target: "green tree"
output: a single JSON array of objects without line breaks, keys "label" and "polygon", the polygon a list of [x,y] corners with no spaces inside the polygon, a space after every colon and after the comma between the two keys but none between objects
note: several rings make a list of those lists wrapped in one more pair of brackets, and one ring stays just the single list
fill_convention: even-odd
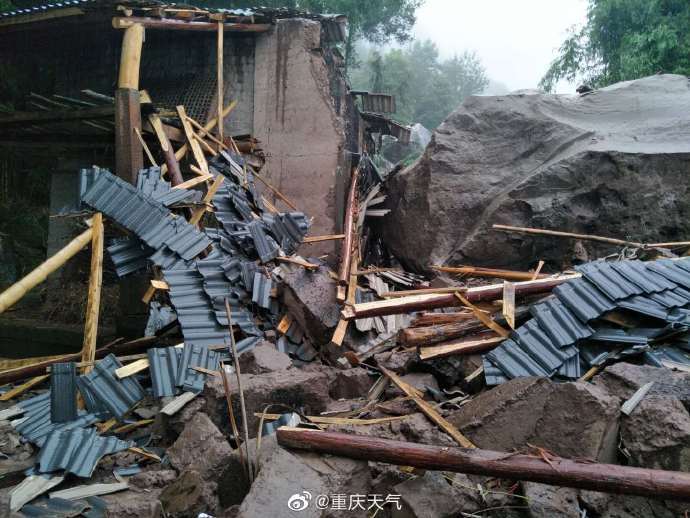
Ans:
[{"label": "green tree", "polygon": [[431,129],[435,127],[468,96],[481,93],[489,83],[480,61],[474,53],[466,52],[444,61],[440,59],[438,48],[431,40],[416,41],[404,48],[392,49],[382,55],[378,50],[370,51],[365,64],[350,71],[350,78],[354,88],[392,94],[396,97],[397,111],[394,118],[406,123],[418,122]]},{"label": "green tree", "polygon": [[580,29],[573,28],[559,50],[559,56],[553,61],[539,85],[550,92],[559,80],[582,81],[594,87],[599,87],[623,80],[630,80],[659,72],[685,74],[690,74],[690,3],[686,0],[589,0],[587,22]]}]

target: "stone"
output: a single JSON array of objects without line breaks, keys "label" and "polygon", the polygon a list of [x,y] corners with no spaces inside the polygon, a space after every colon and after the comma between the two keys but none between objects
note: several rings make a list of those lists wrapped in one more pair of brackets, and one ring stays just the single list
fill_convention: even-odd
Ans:
[{"label": "stone", "polygon": [[389,351],[373,355],[377,365],[381,366],[398,374],[404,374],[409,367],[414,363],[417,355],[416,351]]},{"label": "stone", "polygon": [[214,516],[220,510],[220,506],[217,494],[217,486],[214,481],[204,480],[201,474],[193,470],[184,470],[180,476],[163,490],[159,497],[167,516],[174,518],[181,518],[198,515],[203,512]]},{"label": "stone", "polygon": [[[329,375],[323,370],[305,372],[300,369],[285,370],[261,374],[242,374],[243,386],[248,424],[249,437],[257,436],[259,418],[253,414],[263,412],[268,405],[277,404],[284,405],[273,407],[269,412],[286,412],[286,407],[300,409],[306,415],[315,415],[326,410],[330,401],[329,394]],[[203,393],[206,412],[224,433],[231,435],[227,403],[222,381],[214,377],[207,380]],[[234,413],[238,426],[242,430],[242,416],[239,402],[237,381],[235,376],[228,376]]]},{"label": "stone", "polygon": [[141,472],[129,478],[129,484],[134,487],[137,487],[144,490],[154,488],[163,488],[177,478],[177,473],[171,469],[154,469]]},{"label": "stone", "polygon": [[500,451],[527,450],[529,444],[545,448],[562,457],[595,459],[601,462],[614,462],[616,457],[619,408],[619,400],[602,389],[583,382],[556,383],[544,378],[517,378],[481,394],[457,411],[451,412],[447,419],[480,448]]},{"label": "stone", "polygon": [[[685,76],[662,74],[631,81],[618,83],[583,96],[517,92],[502,96],[469,96],[434,132],[431,142],[419,160],[387,178],[387,199],[384,206],[392,211],[376,222],[387,247],[407,268],[425,272],[433,264],[461,264],[518,269],[532,268],[537,257],[560,269],[564,259],[574,255],[573,240],[491,231],[491,224],[544,228],[599,235],[627,237],[643,242],[677,241],[690,235],[690,223],[683,208],[690,204],[690,154],[690,87]],[[616,249],[608,245],[584,242],[590,257],[602,257]]]},{"label": "stone", "polygon": [[468,498],[467,493],[444,477],[442,473],[430,471],[419,477],[410,479],[394,487],[394,494],[401,495],[401,510],[395,505],[390,506],[392,518],[452,518],[460,515],[464,512],[470,513],[478,510],[480,506],[474,498]]},{"label": "stone", "polygon": [[329,391],[331,398],[336,399],[351,399],[365,397],[374,383],[375,379],[364,368],[352,368],[347,370],[337,371],[333,380],[330,384]]},{"label": "stone", "polygon": [[206,402],[203,397],[197,396],[171,417],[159,412],[154,419],[153,428],[152,432],[157,439],[157,444],[166,447],[172,445],[173,443],[182,432],[188,422],[193,419],[195,415],[206,407]]},{"label": "stone", "polygon": [[680,401],[675,399],[661,398],[648,395],[641,401],[630,415],[621,417],[621,439],[626,452],[630,454],[633,464],[642,467],[675,471],[690,471],[690,415]]},{"label": "stone", "polygon": [[585,490],[580,490],[579,497],[581,507],[587,511],[587,516],[595,516],[603,518],[672,518],[684,515],[687,504],[680,504],[678,511],[673,509],[678,503],[660,501],[637,496],[611,494]]},{"label": "stone", "polygon": [[163,508],[158,497],[162,489],[142,489],[130,488],[129,490],[101,496],[107,507],[107,516],[111,516],[121,518],[157,518],[165,516],[163,512]]},{"label": "stone", "polygon": [[[368,494],[371,486],[371,480],[367,463],[333,456],[289,451],[279,447],[272,450],[272,455],[262,463],[259,473],[239,509],[238,518],[252,518],[258,516],[281,516],[320,517],[331,516],[327,510],[322,511],[316,507],[317,495],[350,494]],[[332,516],[338,516],[337,511]]]},{"label": "stone", "polygon": [[205,479],[214,479],[225,465],[232,452],[232,449],[224,436],[205,413],[199,412],[189,421],[175,443],[166,452],[171,466],[180,472],[187,470],[193,470],[201,475]]},{"label": "stone", "polygon": [[329,276],[327,267],[321,267],[315,271],[309,271],[303,268],[284,269],[283,277],[284,281],[283,302],[288,309],[288,313],[297,321],[315,346],[328,344],[337,325],[340,317],[340,306],[336,301],[336,282]]},{"label": "stone", "polygon": [[292,362],[289,356],[277,350],[273,345],[268,342],[261,342],[255,347],[239,356],[240,372],[248,374],[260,374],[277,371],[286,370],[292,366]]},{"label": "stone", "polygon": [[669,369],[643,365],[639,365],[623,362],[619,362],[605,368],[603,372],[593,378],[593,385],[600,386],[612,394],[624,400],[628,399],[641,387],[649,382],[655,382],[647,396],[654,396],[678,399],[690,410],[690,373],[674,371]]},{"label": "stone", "polygon": [[526,497],[528,506],[528,515],[532,518],[540,518],[544,517],[555,518],[581,518],[582,513],[578,501],[578,490],[570,488],[553,486],[531,482],[523,482],[522,485],[524,496]]}]

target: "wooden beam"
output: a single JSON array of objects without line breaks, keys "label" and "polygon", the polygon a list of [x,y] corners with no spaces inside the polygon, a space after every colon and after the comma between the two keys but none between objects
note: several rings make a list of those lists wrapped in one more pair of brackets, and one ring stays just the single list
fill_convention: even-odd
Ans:
[{"label": "wooden beam", "polygon": [[133,375],[144,370],[148,369],[150,365],[148,358],[144,358],[133,362],[126,365],[115,370],[115,375],[120,379]]},{"label": "wooden beam", "polygon": [[314,271],[319,269],[319,265],[317,264],[311,263],[305,260],[295,257],[291,257],[287,256],[285,257],[278,257],[275,259],[279,262],[289,263],[304,267],[305,269]]},{"label": "wooden beam", "polygon": [[342,239],[346,236],[343,234],[332,234],[334,235],[311,236],[305,237],[302,242],[306,244],[313,243],[321,242],[331,240],[337,240]]},{"label": "wooden beam", "polygon": [[293,210],[298,210],[296,206],[283,194],[260,175],[254,171],[253,176],[264,184],[270,191],[274,193],[275,196],[281,200]]},{"label": "wooden beam", "polygon": [[511,329],[515,329],[515,288],[514,284],[508,281],[504,281],[502,312],[503,316]]},{"label": "wooden beam", "polygon": [[28,274],[0,294],[0,314],[12,306],[34,287],[46,280],[49,275],[58,269],[87,245],[91,241],[94,229],[90,228],[75,238],[58,252],[42,263]]},{"label": "wooden beam", "polygon": [[165,162],[165,170],[161,169],[162,176],[166,170],[172,186],[174,187],[184,182],[181,172],[180,167],[171,143],[165,131],[164,131],[162,122],[157,114],[150,114],[148,118],[151,126],[158,140]]},{"label": "wooden beam", "polygon": [[[358,250],[355,250],[352,255],[350,266],[351,270],[347,287],[346,300],[347,304],[354,304],[356,298],[357,280],[357,276],[355,273],[358,267]],[[338,347],[341,346],[347,331],[349,321],[341,317],[335,330],[330,343]]]},{"label": "wooden beam", "polygon": [[137,128],[135,128],[135,132],[137,137],[141,144],[146,155],[150,162],[153,167],[159,167],[153,156],[141,133],[141,131]]},{"label": "wooden beam", "polygon": [[[92,229],[90,273],[89,282],[84,333],[81,362],[94,362],[95,356],[100,308],[103,264],[103,253],[104,235],[103,218],[101,213],[97,213],[93,216],[92,223]],[[88,366],[83,368],[83,373],[87,373],[93,370],[93,366]]]},{"label": "wooden beam", "polygon": [[[180,160],[185,156],[189,149],[189,145],[185,142],[175,153],[175,159]],[[211,131],[216,125],[219,119],[220,118],[216,117],[211,120],[204,125],[204,129],[207,131]],[[237,104],[237,100],[233,101],[223,110],[222,115],[224,117],[228,115],[235,107]],[[167,170],[167,166],[163,165],[161,169],[161,173],[165,174]]]},{"label": "wooden beam", "polygon": [[485,353],[495,348],[495,347],[506,339],[503,337],[499,336],[481,339],[467,340],[445,343],[430,347],[424,347],[420,349],[419,354],[421,360],[428,360],[441,357],[456,355],[467,355]]},{"label": "wooden beam", "polygon": [[12,399],[19,396],[37,385],[48,379],[51,376],[46,374],[35,377],[20,385],[15,387],[4,393],[0,397],[0,401],[4,402]]},{"label": "wooden beam", "polygon": [[58,122],[76,120],[110,118],[115,114],[115,110],[114,106],[98,106],[98,107],[79,109],[39,111],[40,112],[15,112],[0,115],[0,125],[13,124],[23,124],[49,122]]},{"label": "wooden beam", "polygon": [[184,182],[172,188],[173,190],[178,189],[187,189],[209,180],[213,179],[212,175],[209,174],[204,176],[198,176]]},{"label": "wooden beam", "polygon": [[[218,138],[222,143],[224,136],[224,126],[223,122],[222,111],[224,104],[224,67],[223,63],[224,45],[224,31],[223,22],[218,22],[217,25],[217,87],[217,114],[219,118],[219,123],[217,126]],[[220,146],[218,152],[223,148]]]},{"label": "wooden beam", "polygon": [[197,208],[194,212],[189,222],[189,223],[193,225],[197,225],[201,219],[203,215],[208,209],[209,204],[212,202],[214,196],[224,181],[224,177],[222,174],[218,174],[209,188],[207,192],[202,201],[205,206]]},{"label": "wooden beam", "polygon": [[[114,17],[112,21],[114,29],[125,29],[137,24],[149,29],[185,30],[192,31],[217,31],[217,22],[186,21],[178,19],[139,17],[131,16],[133,17]],[[272,26],[268,24],[223,23],[223,27],[224,31],[257,33],[269,31]]]},{"label": "wooden beam", "polygon": [[191,149],[194,157],[199,167],[204,174],[209,174],[208,165],[205,157],[198,142],[195,137],[195,133],[188,119],[184,106],[178,105],[176,108],[187,139],[187,143]]},{"label": "wooden beam", "polygon": [[471,320],[464,320],[439,324],[435,324],[427,326],[403,328],[399,333],[398,338],[401,344],[407,347],[418,347],[446,341],[456,339],[460,337],[479,332],[484,329],[484,325],[473,317]]},{"label": "wooden beam", "polygon": [[144,29],[143,25],[136,23],[132,23],[125,31],[123,36],[118,81],[118,88],[123,88],[137,90],[139,89],[139,80],[141,56],[144,38]]},{"label": "wooden beam", "polygon": [[[345,306],[342,312],[345,319],[352,319],[408,313],[417,311],[448,307],[456,307],[462,305],[454,294],[428,294],[410,296]],[[569,280],[581,277],[580,273],[574,273],[550,278],[515,283],[516,296],[522,296],[549,292],[555,287]],[[459,290],[468,301],[475,303],[491,301],[501,299],[503,292],[503,283]]]},{"label": "wooden beam", "polygon": [[355,245],[355,236],[356,232],[355,225],[355,219],[357,215],[357,187],[360,167],[359,164],[352,174],[349,192],[346,206],[344,228],[344,239],[342,243],[340,258],[340,267],[338,275],[338,283],[345,286],[348,282],[348,277],[350,273],[350,266],[353,249]]},{"label": "wooden beam", "polygon": [[401,390],[409,397],[413,400],[420,410],[432,421],[455,440],[458,444],[464,448],[475,448],[475,445],[454,426],[444,418],[428,403],[421,398],[418,391],[413,387],[405,382],[393,372],[380,366],[381,371]]},{"label": "wooden beam", "polygon": [[510,480],[526,481],[605,492],[635,495],[658,499],[679,500],[690,501],[690,473],[649,469],[560,458],[554,455],[536,452],[532,454],[507,453],[476,449],[453,448],[444,446],[425,445],[366,436],[297,428],[282,427],[277,430],[277,442],[284,447],[369,461],[386,463],[436,471],[445,471],[486,476]]},{"label": "wooden beam", "polygon": [[470,309],[478,320],[480,320],[484,325],[492,330],[500,336],[507,338],[511,333],[494,321],[492,317],[475,306],[458,292],[456,292],[455,297],[464,305]]}]

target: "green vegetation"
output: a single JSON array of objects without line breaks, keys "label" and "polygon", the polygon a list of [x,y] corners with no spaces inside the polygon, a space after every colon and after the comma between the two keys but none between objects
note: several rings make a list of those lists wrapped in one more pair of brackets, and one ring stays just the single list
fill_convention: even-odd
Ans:
[{"label": "green vegetation", "polygon": [[690,75],[690,3],[686,0],[590,0],[586,24],[578,30],[574,28],[560,48],[558,57],[551,65],[539,86],[550,92],[560,79],[579,80],[593,87],[600,87],[620,81],[634,79],[660,72]]},{"label": "green vegetation", "polygon": [[481,93],[487,86],[489,82],[479,59],[472,53],[466,52],[446,60],[440,60],[438,48],[431,40],[414,42],[405,48],[389,50],[383,54],[376,50],[370,51],[363,64],[349,71],[353,88],[375,92],[395,94],[397,108],[396,119],[408,124],[418,122],[430,129],[436,128],[440,122],[468,96]]}]

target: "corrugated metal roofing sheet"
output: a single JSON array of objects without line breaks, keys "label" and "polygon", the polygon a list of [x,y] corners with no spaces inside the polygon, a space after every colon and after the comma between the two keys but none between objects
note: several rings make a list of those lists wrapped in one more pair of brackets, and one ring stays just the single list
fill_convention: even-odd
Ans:
[{"label": "corrugated metal roofing sheet", "polygon": [[634,295],[638,295],[644,292],[644,290],[626,279],[612,267],[610,263],[601,261],[597,262],[587,263],[577,266],[575,269],[583,274],[587,280],[591,282],[610,298],[616,300]]},{"label": "corrugated metal roofing sheet", "polygon": [[104,455],[119,452],[134,445],[129,441],[123,441],[114,436],[106,437],[99,436],[95,429],[80,429],[67,431],[55,431],[48,436],[38,456],[39,472],[46,473],[64,470],[77,476],[87,478],[91,476],[98,462]]},{"label": "corrugated metal roofing sheet", "polygon": [[67,363],[56,363],[51,366],[51,385],[50,389],[51,399],[50,409],[51,419],[52,423],[63,423],[77,419],[77,398],[76,375],[76,364],[72,362]]},{"label": "corrugated metal roofing sheet", "polygon": [[214,371],[218,369],[218,364],[220,356],[217,352],[208,350],[208,347],[186,344],[183,350],[176,381],[176,385],[184,391],[198,392],[203,390],[206,374],[193,369],[193,367],[199,367]]},{"label": "corrugated metal roofing sheet", "polygon": [[550,298],[543,302],[532,306],[530,311],[546,334],[550,337],[554,344],[559,347],[564,347],[576,343],[578,340],[589,337],[594,331],[587,324],[583,324],[573,313],[556,298]]},{"label": "corrugated metal roofing sheet", "polygon": [[256,251],[262,263],[268,262],[274,259],[278,256],[279,250],[278,246],[272,238],[265,233],[262,223],[259,221],[253,221],[246,226],[249,231],[253,240]]},{"label": "corrugated metal roofing sheet", "polygon": [[82,376],[77,380],[80,388],[84,387],[109,411],[111,415],[121,420],[134,406],[142,400],[145,394],[143,389],[137,380],[132,376],[120,379],[115,374],[115,370],[123,365],[112,353],[94,364],[94,370]]},{"label": "corrugated metal roofing sheet", "polygon": [[271,294],[274,287],[273,280],[260,272],[256,272],[254,276],[252,296],[252,301],[261,307],[266,309],[270,308],[271,302]]},{"label": "corrugated metal roofing sheet", "polygon": [[127,237],[129,238],[119,239],[114,241],[106,248],[115,268],[117,275],[121,277],[133,272],[145,269],[147,266],[147,259],[154,251],[142,243],[141,240],[135,237]]},{"label": "corrugated metal roofing sheet", "polygon": [[598,317],[605,312],[614,309],[614,303],[595,286],[587,280],[583,278],[579,278],[562,284],[556,287],[553,292],[581,321],[585,323]]},{"label": "corrugated metal roofing sheet", "polygon": [[154,396],[159,397],[170,397],[177,395],[176,380],[179,369],[182,352],[182,348],[170,347],[165,348],[152,348],[147,351],[152,388]]}]

